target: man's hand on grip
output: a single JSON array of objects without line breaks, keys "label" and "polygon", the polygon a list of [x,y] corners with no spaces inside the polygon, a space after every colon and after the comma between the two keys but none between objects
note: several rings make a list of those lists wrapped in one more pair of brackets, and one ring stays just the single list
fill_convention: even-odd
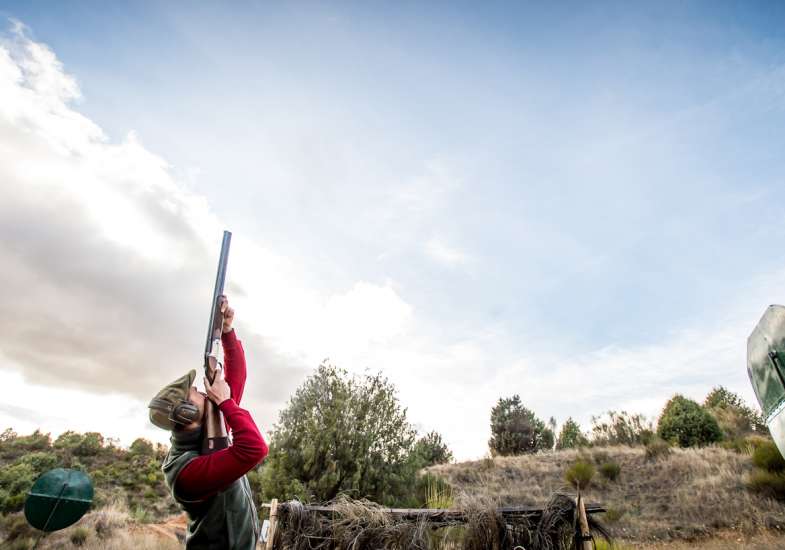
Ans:
[{"label": "man's hand on grip", "polygon": [[231,392],[228,383],[220,376],[216,376],[212,385],[209,382],[205,376],[204,380],[204,384],[206,391],[207,397],[217,405],[219,405],[223,402],[231,398]]}]

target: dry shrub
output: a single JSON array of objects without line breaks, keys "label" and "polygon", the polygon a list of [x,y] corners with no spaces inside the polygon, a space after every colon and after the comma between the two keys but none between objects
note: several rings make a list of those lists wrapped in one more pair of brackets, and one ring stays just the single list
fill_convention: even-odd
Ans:
[{"label": "dry shrub", "polygon": [[[505,525],[503,518],[493,509],[476,507],[472,509],[467,510],[467,524],[465,529],[461,548],[465,550],[485,550],[491,548],[499,548],[502,543],[505,539],[506,532]],[[528,535],[528,529],[525,534]]]},{"label": "dry shrub", "polygon": [[651,440],[645,447],[646,455],[646,459],[652,461],[658,460],[671,454],[671,447],[667,442],[660,438],[656,437]]},{"label": "dry shrub", "polygon": [[121,529],[129,524],[130,517],[126,506],[119,501],[116,501],[104,507],[86,514],[80,523],[93,529],[98,537],[104,539],[110,537],[115,530]]},{"label": "dry shrub", "polygon": [[39,532],[30,526],[27,522],[22,512],[8,514],[4,515],[0,514],[0,539],[7,543],[19,540],[28,540],[34,538]]},{"label": "dry shrub", "polygon": [[279,506],[278,525],[276,532],[276,547],[288,550],[313,550],[337,548],[377,548],[425,550],[429,549],[429,527],[424,521],[411,523],[395,523],[382,506],[369,501],[353,501],[343,496],[330,503],[335,511],[329,516],[307,511],[299,501],[290,501]]},{"label": "dry shrub", "polygon": [[3,546],[4,550],[30,550],[34,544],[33,540],[35,539],[24,537],[26,538],[19,538],[9,542]]},{"label": "dry shrub", "polygon": [[596,451],[592,453],[592,458],[595,463],[599,465],[607,462],[611,459],[606,451]]},{"label": "dry shrub", "polygon": [[72,530],[70,534],[69,539],[74,546],[82,547],[87,540],[90,534],[90,530],[84,527],[80,526]]}]

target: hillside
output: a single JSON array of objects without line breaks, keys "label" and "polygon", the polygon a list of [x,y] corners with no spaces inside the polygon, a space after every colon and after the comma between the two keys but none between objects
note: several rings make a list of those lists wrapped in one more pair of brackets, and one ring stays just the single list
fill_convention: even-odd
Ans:
[{"label": "hillside", "polygon": [[785,528],[785,504],[754,494],[747,490],[744,481],[752,470],[750,456],[717,447],[697,449],[673,449],[669,455],[648,461],[643,447],[606,447],[580,451],[570,450],[532,455],[490,458],[471,462],[433,466],[430,471],[447,479],[456,490],[456,506],[477,500],[505,505],[544,503],[552,492],[566,488],[563,472],[581,456],[595,463],[617,462],[621,469],[617,481],[609,481],[598,473],[594,476],[592,485],[585,493],[588,500],[602,503],[609,511],[601,517],[618,539],[635,543],[702,539],[729,532],[742,532],[746,536],[764,531],[766,536],[772,536]]}]

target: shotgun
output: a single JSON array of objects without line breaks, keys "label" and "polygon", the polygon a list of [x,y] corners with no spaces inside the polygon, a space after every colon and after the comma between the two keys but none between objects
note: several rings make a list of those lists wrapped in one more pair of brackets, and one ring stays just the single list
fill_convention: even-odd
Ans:
[{"label": "shotgun", "polygon": [[[223,316],[220,307],[220,299],[223,294],[232,233],[228,231],[224,231],[211,307],[209,324],[205,347],[204,362],[205,376],[211,385],[223,366],[223,356],[221,342]],[[205,399],[204,431],[201,454],[209,454],[228,447],[229,440],[223,415],[211,400]]]}]

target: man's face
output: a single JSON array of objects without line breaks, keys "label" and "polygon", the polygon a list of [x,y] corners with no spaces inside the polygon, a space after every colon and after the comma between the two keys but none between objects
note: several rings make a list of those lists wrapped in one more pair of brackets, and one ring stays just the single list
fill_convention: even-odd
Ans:
[{"label": "man's face", "polygon": [[199,392],[195,386],[193,386],[190,388],[188,400],[197,406],[199,410],[198,420],[195,421],[194,424],[201,424],[201,421],[204,415],[205,407],[205,401],[206,397],[204,393]]}]

